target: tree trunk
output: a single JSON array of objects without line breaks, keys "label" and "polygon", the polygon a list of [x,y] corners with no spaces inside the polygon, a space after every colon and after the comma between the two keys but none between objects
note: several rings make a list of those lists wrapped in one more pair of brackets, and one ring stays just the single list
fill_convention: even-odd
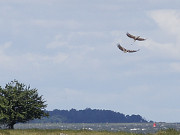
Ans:
[{"label": "tree trunk", "polygon": [[9,129],[14,129],[14,123],[10,123],[8,126]]}]

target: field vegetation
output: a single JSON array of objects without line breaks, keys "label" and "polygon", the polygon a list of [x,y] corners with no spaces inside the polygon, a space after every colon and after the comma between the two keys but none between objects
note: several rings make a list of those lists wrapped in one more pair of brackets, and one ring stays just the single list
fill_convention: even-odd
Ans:
[{"label": "field vegetation", "polygon": [[[27,129],[23,130],[17,129],[15,130],[0,130],[0,135],[143,135],[141,134],[134,133],[122,132],[118,132],[102,131],[96,131],[80,130],[58,130],[52,129],[54,130],[47,129],[49,130],[35,129]],[[166,130],[161,130],[156,133],[152,134],[146,134],[149,135],[179,135],[180,133],[180,132],[175,130],[176,129],[168,129]]]}]

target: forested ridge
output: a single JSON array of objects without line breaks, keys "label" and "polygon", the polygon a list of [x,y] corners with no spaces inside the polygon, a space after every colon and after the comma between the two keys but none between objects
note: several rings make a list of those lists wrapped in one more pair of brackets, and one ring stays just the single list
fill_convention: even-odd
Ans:
[{"label": "forested ridge", "polygon": [[40,120],[35,120],[30,122],[37,123],[42,123],[40,122],[47,123],[45,122],[55,123],[59,122],[64,123],[140,123],[149,122],[143,118],[139,115],[125,115],[121,113],[112,111],[110,110],[103,110],[87,108],[83,110],[70,109],[72,110],[60,110],[56,109],[52,111],[46,111],[49,113],[49,117],[48,118],[44,118]]}]

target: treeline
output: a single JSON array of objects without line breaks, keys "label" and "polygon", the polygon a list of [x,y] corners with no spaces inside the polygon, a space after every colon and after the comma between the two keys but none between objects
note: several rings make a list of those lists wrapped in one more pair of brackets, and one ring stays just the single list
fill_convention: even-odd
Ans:
[{"label": "treeline", "polygon": [[56,109],[52,111],[46,111],[49,113],[49,117],[48,118],[44,118],[40,120],[34,120],[30,122],[34,123],[59,123],[57,122],[66,123],[142,123],[147,122],[146,120],[139,115],[125,115],[121,113],[112,111],[110,110],[104,110],[85,108],[87,109],[81,110],[72,109],[70,110],[60,110]]}]

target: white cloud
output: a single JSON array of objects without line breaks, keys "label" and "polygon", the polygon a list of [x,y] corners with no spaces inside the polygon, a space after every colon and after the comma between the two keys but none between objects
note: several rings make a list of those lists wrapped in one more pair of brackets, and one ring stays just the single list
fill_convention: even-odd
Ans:
[{"label": "white cloud", "polygon": [[39,27],[50,28],[60,28],[65,29],[63,28],[70,29],[76,29],[80,27],[81,25],[80,23],[74,20],[51,20],[47,19],[49,20],[35,19],[37,20],[31,20],[30,22],[31,24]]},{"label": "white cloud", "polygon": [[67,42],[59,41],[54,41],[50,43],[46,46],[48,49],[55,49],[63,46],[67,46]]},{"label": "white cloud", "polygon": [[174,34],[180,36],[180,32],[179,34],[180,28],[180,11],[176,10],[155,10],[157,11],[152,11],[151,14],[152,17],[160,27],[163,30],[169,33]]},{"label": "white cloud", "polygon": [[2,50],[10,48],[12,46],[12,42],[10,41],[6,42],[4,44],[0,45],[0,50]]},{"label": "white cloud", "polygon": [[49,60],[51,60],[55,63],[61,63],[68,59],[68,55],[65,53],[58,53],[57,55],[46,58]]},{"label": "white cloud", "polygon": [[[147,39],[145,43],[142,45],[149,49],[156,53],[156,56],[170,57],[175,58],[180,58],[180,45],[179,47],[180,39],[180,32],[179,34],[180,28],[180,12],[177,10],[153,10],[155,11],[151,11],[149,15],[155,22],[160,29],[160,31],[156,30],[158,38],[163,40],[159,41],[156,41],[151,38],[152,39]],[[152,36],[153,38],[153,35]]]},{"label": "white cloud", "polygon": [[29,61],[31,61],[33,63],[39,64],[38,63],[40,64],[38,65],[43,64],[41,65],[42,67],[44,62],[47,63],[45,62],[50,63],[48,62],[53,63],[60,63],[65,61],[68,57],[68,55],[64,53],[59,53],[53,56],[49,55],[50,56],[46,55],[42,55],[38,54],[29,53],[24,55],[25,56],[24,58]]},{"label": "white cloud", "polygon": [[[33,3],[33,4],[52,4],[58,1],[57,0],[51,0],[50,2],[49,0],[43,0],[43,2],[41,0],[26,0],[25,2],[24,0],[0,0],[0,3],[21,3],[21,4],[32,4]],[[58,0],[59,2],[60,0]],[[63,1],[61,0],[61,1]]]},{"label": "white cloud", "polygon": [[172,62],[174,63],[170,63],[170,66],[173,72],[177,72],[180,73],[180,63],[178,62]]},{"label": "white cloud", "polygon": [[0,46],[0,59],[1,67],[5,67],[5,68],[11,65],[12,61],[12,58],[6,54],[6,50],[11,47],[12,43],[11,41],[5,43],[1,45]]},{"label": "white cloud", "polygon": [[5,67],[6,68],[7,67],[8,68],[11,63],[12,60],[11,57],[8,56],[2,52],[0,52],[0,59],[1,67]]},{"label": "white cloud", "polygon": [[9,53],[13,50],[12,49],[11,47],[13,43],[10,41],[8,42],[3,43],[5,44],[0,45],[0,60],[1,68],[8,70],[10,69],[12,72],[17,70],[19,71],[23,69],[36,68],[40,69],[41,68],[48,66],[48,64],[59,64],[67,60],[68,58],[68,54],[60,52],[59,52],[55,54],[42,54],[27,52],[29,53],[17,53],[19,54]]},{"label": "white cloud", "polygon": [[[142,45],[142,46],[154,52],[153,53],[154,56],[158,57],[157,56],[169,57],[176,58],[180,59],[178,58],[180,58],[180,52],[179,54],[180,48],[180,47],[179,45],[178,47],[176,42],[175,44],[170,42],[168,43],[160,43],[156,41],[149,39]],[[155,54],[156,52],[156,55],[154,55]]]}]

